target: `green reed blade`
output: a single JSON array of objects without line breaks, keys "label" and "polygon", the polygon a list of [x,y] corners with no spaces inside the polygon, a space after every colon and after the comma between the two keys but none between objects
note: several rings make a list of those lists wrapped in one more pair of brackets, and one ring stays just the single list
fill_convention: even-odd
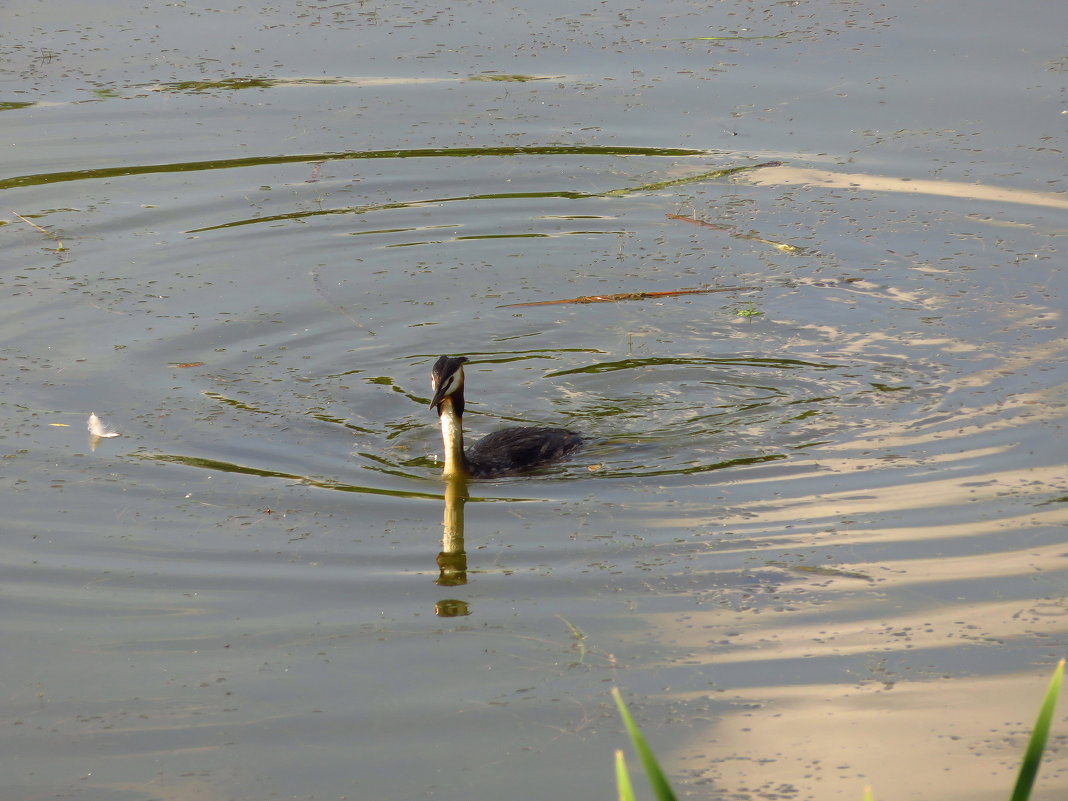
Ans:
[{"label": "green reed blade", "polygon": [[618,688],[613,688],[611,692],[634,748],[645,772],[655,799],[659,801],[678,801],[650,748],[645,741],[638,727],[630,715],[628,710],[621,697]]},{"label": "green reed blade", "polygon": [[1056,703],[1064,670],[1065,660],[1061,659],[1051,679],[1045,695],[1021,765],[1017,781],[1011,796],[1011,801],[1028,801],[1039,767],[1048,736],[1051,720]]},{"label": "green reed blade", "polygon": [[622,750],[615,750],[615,773],[616,777],[618,801],[636,801],[632,785],[628,774],[624,755]]}]

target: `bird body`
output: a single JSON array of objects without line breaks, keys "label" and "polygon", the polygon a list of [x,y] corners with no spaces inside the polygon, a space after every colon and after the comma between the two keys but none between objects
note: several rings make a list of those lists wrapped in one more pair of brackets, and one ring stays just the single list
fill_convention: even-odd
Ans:
[{"label": "bird body", "polygon": [[582,437],[578,433],[566,429],[536,426],[510,428],[490,433],[465,452],[463,445],[462,418],[464,407],[464,379],[463,364],[468,361],[466,357],[440,356],[432,369],[431,384],[435,392],[431,405],[438,410],[445,451],[444,475],[484,478],[519,474],[563,458],[577,449],[582,443]]}]

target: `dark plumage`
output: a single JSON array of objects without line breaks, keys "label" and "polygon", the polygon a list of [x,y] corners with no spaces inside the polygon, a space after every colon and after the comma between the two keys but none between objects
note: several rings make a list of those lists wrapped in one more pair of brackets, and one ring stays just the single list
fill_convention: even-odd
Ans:
[{"label": "dark plumage", "polygon": [[582,437],[576,432],[561,428],[539,427],[521,427],[505,429],[489,434],[465,452],[463,448],[462,417],[464,406],[463,384],[464,380],[463,364],[468,361],[466,357],[440,356],[433,367],[431,375],[431,385],[435,392],[431,405],[439,414],[445,450],[444,475],[461,475],[479,478],[494,477],[523,473],[565,457],[582,445]]}]

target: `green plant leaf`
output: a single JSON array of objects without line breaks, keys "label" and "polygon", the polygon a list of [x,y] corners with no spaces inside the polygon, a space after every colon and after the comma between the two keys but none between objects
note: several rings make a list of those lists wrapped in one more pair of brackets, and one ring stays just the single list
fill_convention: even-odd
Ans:
[{"label": "green plant leaf", "polygon": [[1066,660],[1061,659],[1054,672],[1046,692],[1022,762],[1016,784],[1011,797],[1011,801],[1027,801],[1031,793],[1048,736],[1051,721],[1059,692]]},{"label": "green plant leaf", "polygon": [[617,788],[618,801],[636,801],[632,785],[628,774],[623,751],[617,749],[615,752],[615,769]]},{"label": "green plant leaf", "polygon": [[613,688],[611,692],[632,743],[641,763],[654,796],[657,801],[677,801],[676,797],[650,748],[645,741],[638,727],[630,715],[628,710],[622,699],[618,688]]}]

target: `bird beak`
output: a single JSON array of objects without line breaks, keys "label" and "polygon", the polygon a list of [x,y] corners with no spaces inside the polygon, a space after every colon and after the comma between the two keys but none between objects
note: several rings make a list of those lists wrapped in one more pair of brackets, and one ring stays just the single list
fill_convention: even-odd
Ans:
[{"label": "bird beak", "polygon": [[452,395],[463,384],[463,371],[461,367],[449,376],[437,387],[430,406],[431,409],[438,408],[444,399]]},{"label": "bird beak", "polygon": [[439,406],[442,401],[446,396],[444,389],[444,387],[440,387],[435,394],[429,407],[431,409],[435,409]]}]

